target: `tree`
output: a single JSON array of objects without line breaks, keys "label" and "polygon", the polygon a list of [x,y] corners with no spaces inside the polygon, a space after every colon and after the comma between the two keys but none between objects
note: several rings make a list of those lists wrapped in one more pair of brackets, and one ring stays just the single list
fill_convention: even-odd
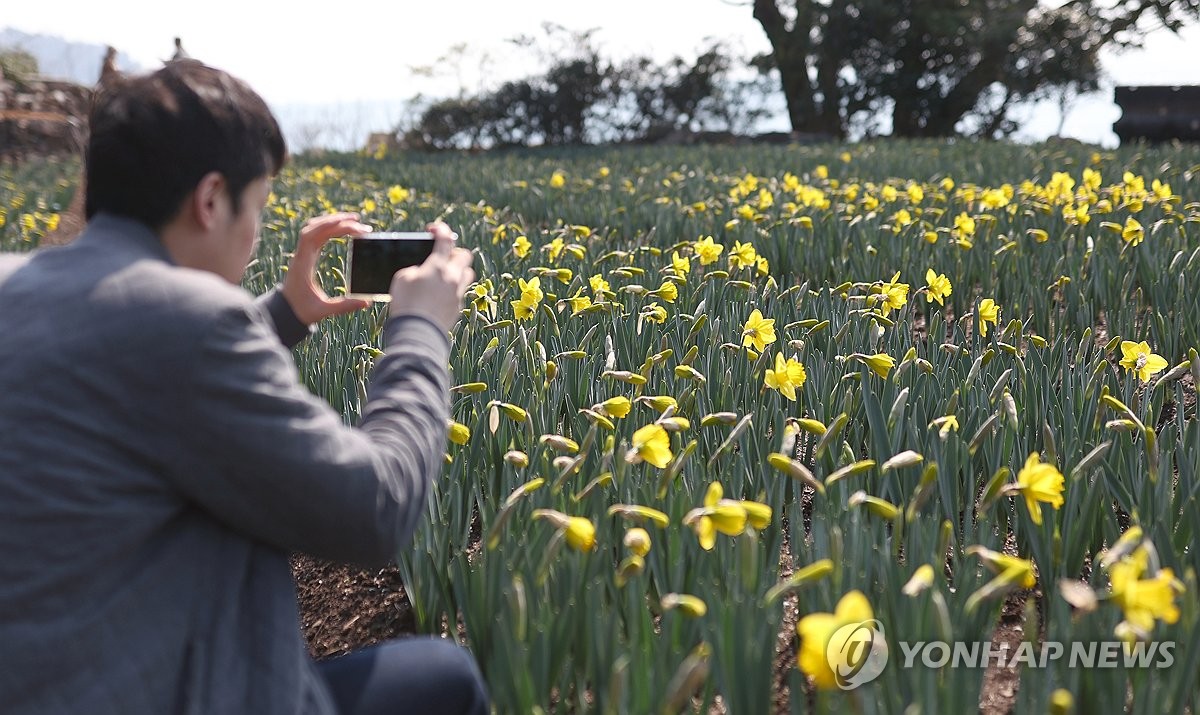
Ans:
[{"label": "tree", "polygon": [[618,140],[651,141],[662,139],[678,131],[699,131],[719,125],[727,129],[734,127],[739,118],[730,103],[744,98],[733,96],[740,87],[729,75],[734,60],[724,45],[716,41],[710,44],[691,62],[677,56],[661,65],[644,56],[632,57],[609,71],[608,96],[598,109],[598,116],[608,127],[609,138]]},{"label": "tree", "polygon": [[36,57],[24,50],[15,48],[0,48],[0,75],[19,84],[22,84],[36,78],[39,72],[39,66]]},{"label": "tree", "polygon": [[567,46],[542,52],[532,38],[516,38],[516,46],[540,55],[546,68],[542,73],[504,83],[493,91],[461,95],[430,104],[404,139],[405,146],[435,149],[470,149],[527,145],[571,145],[612,141],[659,141],[680,130],[691,132],[717,128],[731,130],[749,125],[763,110],[745,95],[762,87],[758,79],[740,80],[729,76],[735,61],[721,43],[711,44],[692,62],[676,57],[661,65],[646,57],[634,57],[618,65],[602,59],[591,38],[591,31],[574,33],[549,25],[546,30],[552,41],[567,37]]},{"label": "tree", "polygon": [[892,133],[897,136],[947,136],[962,130],[987,137],[1013,130],[1008,111],[1021,102],[1050,96],[1053,91],[1084,91],[1096,87],[1100,74],[1098,59],[1101,48],[1138,45],[1152,22],[1177,32],[1189,18],[1200,17],[1200,0],[1069,0],[1050,4],[1031,0],[753,0],[753,15],[762,26],[773,50],[769,59],[778,71],[793,130],[844,137],[848,130],[890,114]]}]

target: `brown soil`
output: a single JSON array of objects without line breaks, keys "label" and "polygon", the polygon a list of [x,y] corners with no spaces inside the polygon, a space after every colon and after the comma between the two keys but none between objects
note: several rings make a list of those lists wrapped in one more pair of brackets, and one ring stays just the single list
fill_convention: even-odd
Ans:
[{"label": "brown soil", "polygon": [[374,570],[330,563],[301,555],[292,557],[292,568],[296,581],[303,629],[312,657],[321,658],[343,654],[352,650],[415,632],[415,623],[399,572],[395,566]]},{"label": "brown soil", "polygon": [[993,632],[992,643],[994,652],[1004,645],[1010,661],[1001,666],[994,661],[989,663],[985,672],[980,695],[980,715],[1009,715],[1013,710],[1020,679],[1020,673],[1016,665],[1010,662],[1025,636],[1022,622],[1026,593],[1019,593],[1011,596],[1006,600],[999,622]]}]

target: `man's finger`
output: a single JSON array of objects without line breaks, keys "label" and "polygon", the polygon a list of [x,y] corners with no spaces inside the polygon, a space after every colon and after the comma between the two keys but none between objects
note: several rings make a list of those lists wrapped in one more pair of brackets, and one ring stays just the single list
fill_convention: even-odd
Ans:
[{"label": "man's finger", "polygon": [[343,223],[334,224],[319,232],[302,235],[297,247],[296,255],[310,257],[314,264],[317,257],[327,242],[335,237],[344,236],[360,236],[374,230],[371,226],[350,220]]},{"label": "man's finger", "polygon": [[456,245],[454,233],[448,235],[443,232],[434,232],[434,247],[432,253],[446,259],[452,255]]},{"label": "man's finger", "polygon": [[370,306],[370,302],[361,299],[349,298],[334,298],[326,302],[328,316],[335,316],[348,314],[366,308]]},{"label": "man's finger", "polygon": [[468,249],[460,247],[455,247],[447,258],[451,266],[461,269],[472,265],[474,260],[474,253]]},{"label": "man's finger", "polygon": [[460,293],[465,293],[470,285],[475,281],[476,276],[475,271],[471,268],[466,268],[460,276],[460,285],[459,287]]}]

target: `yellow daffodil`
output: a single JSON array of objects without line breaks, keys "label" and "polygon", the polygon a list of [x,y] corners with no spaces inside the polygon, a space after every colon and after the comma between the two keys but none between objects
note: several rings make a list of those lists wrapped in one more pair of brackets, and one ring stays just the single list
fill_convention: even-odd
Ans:
[{"label": "yellow daffodil", "polygon": [[1017,490],[1024,496],[1027,507],[1034,524],[1042,525],[1041,502],[1049,503],[1055,510],[1063,506],[1064,477],[1053,464],[1041,463],[1038,453],[1032,453],[1018,474],[1017,481]]},{"label": "yellow daffodil", "polygon": [[988,329],[988,323],[997,324],[999,316],[1000,308],[992,299],[988,298],[981,301],[979,308],[978,315],[981,336],[986,336]]},{"label": "yellow daffodil", "polygon": [[755,267],[756,275],[760,277],[769,275],[769,271],[770,269],[768,259],[763,256],[759,255],[756,259]]},{"label": "yellow daffodil", "polygon": [[900,272],[896,272],[889,281],[883,283],[880,293],[880,313],[885,316],[892,310],[898,310],[906,304],[910,285],[905,283],[899,283]]},{"label": "yellow daffodil", "polygon": [[544,294],[540,286],[540,277],[536,276],[527,281],[523,279],[518,279],[518,283],[521,294],[521,300],[527,303],[535,304],[540,303],[544,296]]},{"label": "yellow daffodil", "polygon": [[592,301],[590,297],[585,295],[581,295],[580,290],[573,296],[566,299],[572,311],[572,316],[575,316],[591,307]]},{"label": "yellow daffodil", "polygon": [[1033,588],[1036,584],[1036,578],[1033,561],[1001,553],[979,546],[974,546],[966,548],[966,553],[978,556],[987,567],[999,576],[1004,583],[1013,584],[1025,589]]},{"label": "yellow daffodil", "polygon": [[669,434],[663,427],[657,424],[651,424],[638,429],[633,436],[633,450],[637,457],[659,468],[665,468],[672,458]]},{"label": "yellow daffodil", "polygon": [[919,567],[902,589],[902,593],[910,597],[915,597],[932,586],[935,575],[933,568],[930,564],[925,564]]},{"label": "yellow daffodil", "polygon": [[920,204],[923,200],[925,195],[924,190],[919,184],[914,183],[910,183],[906,189],[906,193],[911,204],[915,205]]},{"label": "yellow daffodil", "polygon": [[944,299],[952,293],[952,286],[950,280],[943,274],[936,274],[932,269],[928,269],[926,275],[927,288],[926,295],[927,302],[932,302],[936,300],[940,305],[944,305]]},{"label": "yellow daffodil", "polygon": [[587,518],[570,516],[551,509],[536,509],[533,513],[533,518],[547,520],[562,532],[568,545],[574,550],[585,552],[593,550],[596,543],[594,524]]},{"label": "yellow daffodil", "polygon": [[755,248],[749,242],[743,243],[735,241],[735,244],[728,257],[730,265],[735,269],[755,266],[757,255]]},{"label": "yellow daffodil", "polygon": [[561,237],[555,237],[550,243],[542,248],[548,252],[548,258],[551,263],[556,262],[564,249],[565,243]]},{"label": "yellow daffodil", "polygon": [[678,289],[674,282],[668,280],[663,282],[659,289],[652,293],[669,303],[674,303],[678,296]]},{"label": "yellow daffodil", "polygon": [[665,322],[668,316],[666,310],[655,302],[652,302],[645,307],[642,312],[646,319],[652,322],[661,324]]},{"label": "yellow daffodil", "polygon": [[986,208],[992,210],[1004,207],[1009,204],[1010,198],[1002,189],[985,189],[980,198],[980,202]]},{"label": "yellow daffodil", "polygon": [[750,527],[757,531],[763,531],[771,525],[772,510],[770,506],[757,501],[743,500],[738,503],[745,509],[747,516],[747,522]]},{"label": "yellow daffodil", "polygon": [[774,362],[774,369],[767,369],[765,373],[765,386],[778,391],[790,401],[796,401],[796,390],[806,382],[806,372],[803,366],[799,361],[789,358],[785,359],[782,353],[777,353]]},{"label": "yellow daffodil", "polygon": [[1068,690],[1064,688],[1058,688],[1051,693],[1048,711],[1049,715],[1071,715],[1075,710],[1075,700],[1073,694]]},{"label": "yellow daffodil", "polygon": [[774,204],[774,196],[769,190],[764,188],[759,190],[757,201],[757,208],[761,211],[771,208]]},{"label": "yellow daffodil", "polygon": [[1162,182],[1158,179],[1153,179],[1151,192],[1158,201],[1165,201],[1171,199],[1173,196],[1172,190],[1170,185]]},{"label": "yellow daffodil", "polygon": [[685,277],[690,271],[691,264],[689,258],[680,256],[678,252],[672,252],[672,264],[671,269],[677,277]]},{"label": "yellow daffodil", "polygon": [[811,678],[815,686],[820,689],[832,689],[837,687],[837,676],[834,667],[843,672],[850,670],[854,664],[845,660],[854,656],[855,649],[838,647],[837,643],[831,648],[831,639],[843,626],[870,621],[875,617],[866,596],[857,589],[846,594],[839,600],[834,613],[815,613],[807,615],[800,619],[796,627],[800,642],[797,663],[799,669]]},{"label": "yellow daffodil", "polygon": [[1179,620],[1180,612],[1175,603],[1176,594],[1183,591],[1183,586],[1170,568],[1159,569],[1151,578],[1144,578],[1148,565],[1148,554],[1145,546],[1140,546],[1133,552],[1112,565],[1109,569],[1112,600],[1122,608],[1126,621],[1142,634],[1149,634],[1157,619],[1172,625]]},{"label": "yellow daffodil", "polygon": [[748,204],[743,204],[737,208],[736,212],[740,219],[749,221],[753,221],[757,219],[759,214],[757,212],[754,207]]},{"label": "yellow daffodil", "polygon": [[645,564],[644,558],[636,554],[631,554],[620,562],[614,577],[615,584],[619,587],[624,587],[629,581],[638,576],[644,571]]},{"label": "yellow daffodil", "polygon": [[566,182],[565,175],[562,171],[555,171],[551,177],[549,183],[552,188],[563,188]]},{"label": "yellow daffodil", "polygon": [[702,238],[693,244],[693,249],[698,257],[702,266],[706,266],[717,261],[724,249],[723,245],[715,243],[712,236],[707,236]]},{"label": "yellow daffodil", "polygon": [[470,435],[470,429],[465,425],[455,421],[451,421],[448,427],[448,436],[451,442],[460,445],[465,445],[469,441]]},{"label": "yellow daffodil", "polygon": [[1083,203],[1074,208],[1070,216],[1066,217],[1068,221],[1074,225],[1087,225],[1091,220],[1089,209],[1089,204]]},{"label": "yellow daffodil", "polygon": [[528,302],[523,299],[516,301],[511,301],[514,313],[514,317],[519,321],[524,321],[531,320],[536,313],[538,305],[536,302]]},{"label": "yellow daffodil", "polygon": [[717,531],[733,537],[739,535],[745,530],[748,518],[747,510],[741,502],[723,499],[723,490],[719,482],[711,482],[707,490],[703,506],[692,510],[684,518],[684,523],[695,529],[701,547],[706,550],[714,549]]},{"label": "yellow daffodil", "polygon": [[1124,225],[1121,229],[1121,236],[1130,246],[1138,246],[1144,239],[1144,229],[1140,223],[1132,217],[1128,217]]},{"label": "yellow daffodil", "polygon": [[955,235],[959,238],[970,238],[974,236],[976,231],[976,221],[968,213],[964,212],[956,216],[954,220],[954,229]]},{"label": "yellow daffodil", "polygon": [[939,427],[939,437],[944,440],[948,437],[950,431],[958,431],[960,426],[956,415],[948,415],[934,419],[929,425]]},{"label": "yellow daffodil", "polygon": [[627,397],[621,396],[617,396],[599,403],[598,407],[600,412],[610,417],[621,418],[625,417],[629,412],[631,408],[631,402]]},{"label": "yellow daffodil", "polygon": [[569,546],[578,551],[590,551],[594,549],[595,543],[595,527],[591,521],[582,517],[572,517],[565,531],[566,540]]},{"label": "yellow daffodil", "polygon": [[494,407],[498,409],[509,418],[518,423],[525,423],[528,419],[528,413],[525,409],[513,404],[505,402],[494,401],[489,403],[489,407]]},{"label": "yellow daffodil", "polygon": [[760,353],[765,349],[766,345],[775,342],[776,336],[774,325],[774,319],[765,319],[759,309],[754,309],[745,324],[742,333],[742,346],[751,347]]},{"label": "yellow daffodil", "polygon": [[1119,365],[1136,374],[1143,383],[1149,382],[1150,378],[1167,367],[1168,363],[1164,358],[1152,352],[1147,342],[1136,343],[1131,341],[1121,341],[1122,358]]},{"label": "yellow daffodil", "polygon": [[598,274],[590,277],[589,280],[589,285],[593,293],[598,293],[602,294],[611,292],[610,283],[600,275]]},{"label": "yellow daffodil", "polygon": [[485,280],[475,285],[468,293],[468,297],[472,296],[471,301],[475,308],[481,312],[486,311],[489,305],[490,299],[489,300],[490,280]]},{"label": "yellow daffodil", "polygon": [[412,193],[407,189],[398,185],[396,185],[389,188],[387,192],[387,196],[390,203],[394,205],[399,204],[406,200]]},{"label": "yellow daffodil", "polygon": [[868,367],[882,378],[886,378],[895,365],[895,359],[885,353],[879,353],[871,355],[857,355]]}]

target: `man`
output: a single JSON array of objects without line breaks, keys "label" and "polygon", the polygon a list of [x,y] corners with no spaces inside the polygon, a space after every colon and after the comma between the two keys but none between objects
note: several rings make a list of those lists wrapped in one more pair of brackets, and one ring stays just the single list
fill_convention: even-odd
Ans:
[{"label": "man", "polygon": [[280,130],[261,97],[222,72],[185,59],[148,76],[128,79],[100,94],[93,109],[86,167],[88,226],[76,242],[23,257],[0,257],[0,549],[0,708],[6,713],[160,714],[165,713],[486,713],[488,696],[468,652],[440,639],[408,639],[315,665],[305,652],[288,558],[292,550],[366,565],[392,561],[423,514],[427,484],[440,470],[448,408],[448,332],[460,314],[462,294],[474,277],[470,252],[456,247],[445,224],[432,225],[437,247],[427,263],[395,274],[383,356],[377,361],[360,426],[346,429],[337,413],[299,385],[288,346],[306,337],[309,323],[365,306],[364,302],[326,297],[312,278],[320,247],[331,237],[368,231],[353,215],[327,216],[307,223],[283,287],[255,301],[238,285],[255,246],[270,181],[286,158]]},{"label": "man", "polygon": [[174,45],[175,49],[171,60],[176,61],[188,59],[191,59],[190,55],[186,52],[182,46],[181,38],[175,36],[174,41]]}]

